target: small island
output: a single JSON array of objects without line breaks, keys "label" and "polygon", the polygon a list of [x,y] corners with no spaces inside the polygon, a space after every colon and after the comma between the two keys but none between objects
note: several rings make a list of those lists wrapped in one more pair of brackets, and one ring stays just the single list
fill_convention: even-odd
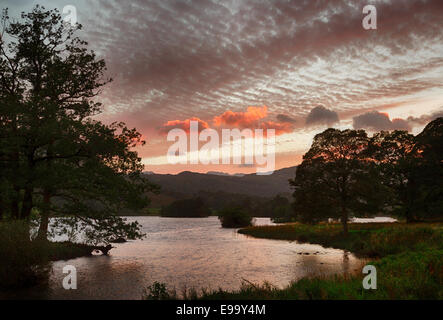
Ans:
[{"label": "small island", "polygon": [[221,222],[222,228],[238,228],[252,226],[252,217],[244,210],[240,207],[228,208],[230,207],[223,209],[220,213],[218,217]]}]

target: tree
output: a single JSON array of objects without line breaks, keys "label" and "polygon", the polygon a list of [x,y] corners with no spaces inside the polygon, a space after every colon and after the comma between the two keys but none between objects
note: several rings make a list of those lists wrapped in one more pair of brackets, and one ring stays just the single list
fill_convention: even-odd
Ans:
[{"label": "tree", "polygon": [[367,155],[377,163],[381,173],[381,181],[392,192],[386,193],[386,205],[397,215],[405,218],[408,223],[441,216],[443,189],[442,183],[443,179],[442,157],[443,117],[430,122],[419,135],[415,136],[404,131],[381,132],[374,135],[370,141]]},{"label": "tree", "polygon": [[293,212],[291,209],[291,205],[288,199],[288,198],[285,197],[279,194],[280,195],[277,195],[268,202],[266,207],[274,222],[286,222],[291,221]]},{"label": "tree", "polygon": [[343,225],[343,232],[347,235],[348,229],[347,223],[350,215],[366,215],[374,212],[378,209],[379,197],[382,186],[377,183],[377,171],[374,164],[364,158],[364,154],[369,140],[365,131],[361,130],[346,130],[328,129],[316,135],[309,151],[304,155],[302,164],[297,168],[296,177],[289,182],[294,188],[294,209],[296,214],[302,221],[315,223],[322,219],[331,217],[340,219]]},{"label": "tree", "polygon": [[387,192],[385,197],[387,208],[392,210],[395,215],[406,217],[408,222],[417,220],[417,214],[420,206],[417,200],[419,196],[420,157],[416,145],[416,140],[414,136],[406,131],[395,130],[391,132],[383,131],[374,135],[370,140],[367,153],[367,156],[377,163],[379,168],[381,181],[391,192]]},{"label": "tree", "polygon": [[420,175],[418,180],[420,185],[420,191],[421,198],[419,199],[422,205],[422,214],[424,218],[441,219],[443,214],[443,128],[443,116],[430,122],[416,138],[416,151],[421,157]]},{"label": "tree", "polygon": [[220,211],[218,218],[221,222],[222,228],[237,228],[251,226],[252,224],[252,217],[241,207],[227,207]]},{"label": "tree", "polygon": [[[137,222],[129,224],[115,214],[123,207],[141,207],[147,204],[146,192],[155,191],[155,187],[140,176],[143,166],[139,157],[131,148],[144,142],[137,130],[127,128],[123,123],[105,124],[92,118],[101,111],[101,104],[93,100],[111,79],[105,78],[105,62],[97,58],[94,52],[87,49],[87,43],[75,36],[75,32],[81,29],[81,25],[72,28],[64,24],[58,10],[47,10],[37,5],[30,13],[22,13],[20,21],[12,22],[4,10],[0,58],[0,121],[1,125],[0,140],[0,160],[2,165],[0,185],[3,194],[9,194],[0,199],[3,216],[7,210],[11,218],[29,220],[32,209],[37,209],[41,215],[39,231],[39,237],[45,240],[50,214],[64,215],[72,228],[86,229],[95,242],[107,242],[116,235],[134,238],[141,236]],[[11,39],[8,43],[4,39]]]}]

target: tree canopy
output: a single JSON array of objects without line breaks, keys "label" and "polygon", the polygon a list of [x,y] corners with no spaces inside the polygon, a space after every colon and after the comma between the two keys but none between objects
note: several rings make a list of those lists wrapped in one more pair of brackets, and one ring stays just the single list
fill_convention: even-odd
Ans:
[{"label": "tree canopy", "polygon": [[315,223],[326,217],[339,218],[343,225],[345,234],[347,230],[347,223],[350,215],[364,215],[373,211],[378,203],[376,192],[379,186],[374,184],[376,173],[372,164],[364,158],[369,139],[365,131],[361,130],[346,130],[328,129],[315,136],[310,150],[304,155],[302,164],[298,167],[295,179],[289,182],[295,189],[294,194],[295,200],[294,207],[296,213],[302,221]]},{"label": "tree canopy", "polygon": [[72,27],[64,23],[58,11],[37,6],[29,13],[22,13],[20,21],[10,21],[7,10],[3,11],[2,24],[3,28],[0,46],[0,143],[1,179],[0,216],[29,220],[33,210],[40,214],[40,237],[45,239],[50,215],[63,215],[72,227],[90,230],[90,241],[107,242],[116,235],[133,238],[141,236],[137,222],[129,224],[115,215],[123,207],[138,208],[148,205],[147,192],[155,191],[155,187],[140,175],[143,169],[140,158],[132,148],[145,143],[140,133],[122,123],[105,124],[93,118],[101,112],[101,104],[95,100],[104,86],[113,79],[105,78],[106,68],[104,60],[97,58],[95,53],[87,49],[87,43],[75,35],[82,25]]},{"label": "tree canopy", "polygon": [[294,188],[294,213],[298,220],[309,223],[316,223],[327,218],[339,218],[343,224],[344,232],[347,232],[347,222],[350,216],[365,216],[383,212],[405,218],[408,222],[441,217],[443,193],[442,141],[443,133],[443,118],[438,118],[427,125],[421,134],[415,136],[405,131],[378,132],[369,138],[364,130],[346,130],[328,129],[316,136],[309,151],[304,155],[302,164],[297,168],[296,177],[289,182]]}]

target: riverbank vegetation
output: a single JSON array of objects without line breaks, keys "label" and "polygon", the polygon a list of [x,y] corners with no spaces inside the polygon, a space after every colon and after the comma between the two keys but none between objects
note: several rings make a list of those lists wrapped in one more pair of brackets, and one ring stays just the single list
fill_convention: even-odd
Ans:
[{"label": "riverbank vegetation", "polygon": [[282,289],[268,284],[260,285],[246,284],[239,290],[230,292],[222,290],[202,294],[199,298],[206,299],[443,299],[443,223],[413,224],[394,223],[390,224],[374,224],[349,224],[349,235],[344,236],[339,225],[335,224],[325,224],[316,226],[297,224],[291,224],[276,226],[259,226],[239,230],[240,233],[247,234],[255,237],[315,243],[328,247],[332,247],[351,251],[362,257],[376,257],[380,259],[367,262],[377,268],[377,290],[365,290],[362,286],[363,275],[359,274],[329,277],[330,278],[308,278],[297,281]]},{"label": "riverbank vegetation", "polygon": [[230,300],[244,299],[249,300],[256,299],[260,300],[277,299],[443,299],[443,223],[412,224],[394,223],[349,224],[349,235],[344,237],[341,225],[337,224],[322,224],[314,226],[296,223],[273,226],[259,226],[240,229],[240,233],[263,238],[315,243],[325,246],[351,251],[362,257],[374,257],[366,263],[375,266],[377,271],[377,290],[363,290],[362,282],[364,275],[360,273],[325,277],[311,277],[300,279],[283,288],[276,287],[269,283],[256,284],[245,281],[239,290],[204,290],[187,289],[179,294],[174,290],[168,290],[164,284],[156,284],[148,288],[145,298],[150,299],[179,299]]},{"label": "riverbank vegetation", "polygon": [[238,290],[231,291],[221,290],[208,292],[204,290],[201,294],[193,295],[199,299],[212,300],[233,300],[244,299],[249,300],[294,299],[321,300],[378,299],[386,300],[391,299],[443,299],[443,259],[442,261],[443,250],[433,250],[406,252],[400,254],[388,256],[380,260],[368,263],[376,267],[377,273],[377,290],[365,290],[362,286],[363,275],[339,276],[324,278],[319,277],[313,278],[304,278],[291,284],[285,288],[281,289],[265,283],[261,285],[246,283]]},{"label": "riverbank vegetation", "polygon": [[313,243],[328,247],[346,250],[351,252],[361,257],[378,258],[407,251],[418,251],[428,249],[441,249],[443,244],[443,223],[416,223],[412,224],[402,223],[355,223],[349,224],[349,228],[348,235],[344,235],[340,224],[334,223],[332,224],[324,223],[316,225],[309,225],[298,223],[291,223],[274,226],[259,226],[241,229],[237,232],[247,235],[260,238],[274,239]]},{"label": "riverbank vegetation", "polygon": [[246,211],[239,207],[227,207],[219,212],[219,216],[218,217],[220,221],[223,228],[237,228],[244,227],[252,225],[252,218]]}]

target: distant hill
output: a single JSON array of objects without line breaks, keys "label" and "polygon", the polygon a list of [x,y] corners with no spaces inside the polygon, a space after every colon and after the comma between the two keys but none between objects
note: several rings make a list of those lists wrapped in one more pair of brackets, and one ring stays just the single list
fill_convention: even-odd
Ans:
[{"label": "distant hill", "polygon": [[279,194],[283,194],[288,195],[292,192],[289,185],[288,180],[294,178],[296,167],[291,167],[277,170],[272,175],[258,175],[254,174],[238,175],[228,175],[217,172],[199,173],[185,171],[175,175],[169,174],[157,174],[150,172],[146,172],[147,178],[152,182],[161,186],[161,195],[152,197],[154,207],[157,203],[162,206],[175,199],[187,198],[207,193],[217,193],[241,195],[253,197],[266,198],[271,198]]}]

